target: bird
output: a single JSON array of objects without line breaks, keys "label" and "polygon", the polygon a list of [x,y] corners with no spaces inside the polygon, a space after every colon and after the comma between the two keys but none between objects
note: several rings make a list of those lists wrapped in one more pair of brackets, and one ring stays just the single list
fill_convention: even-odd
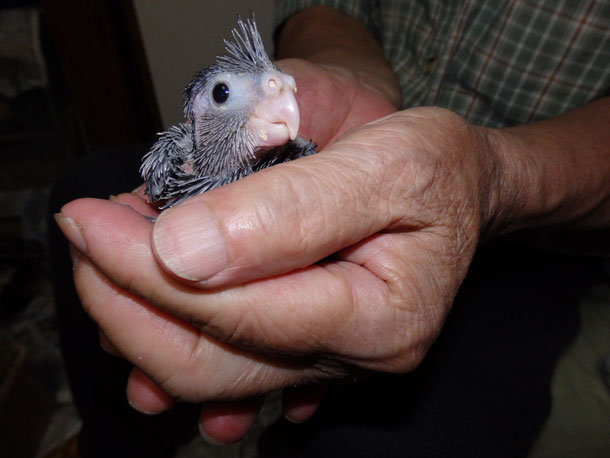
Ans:
[{"label": "bird", "polygon": [[160,211],[178,204],[191,197],[232,182],[271,166],[315,154],[316,144],[297,135],[301,118],[295,96],[297,88],[294,78],[278,69],[271,61],[266,52],[254,18],[244,20],[238,17],[237,26],[231,30],[232,41],[224,40],[226,54],[217,57],[214,64],[196,73],[184,90],[183,103],[185,122],[171,127],[165,132],[160,133],[157,141],[142,158],[140,173],[145,183],[145,190],[150,202],[158,205]]}]

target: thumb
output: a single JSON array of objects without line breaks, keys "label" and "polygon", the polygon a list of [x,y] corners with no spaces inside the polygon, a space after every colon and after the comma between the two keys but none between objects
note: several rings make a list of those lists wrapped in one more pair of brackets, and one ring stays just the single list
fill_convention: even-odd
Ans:
[{"label": "thumb", "polygon": [[[189,200],[162,213],[155,224],[152,237],[155,254],[165,268],[178,277],[206,288],[232,285],[280,274],[308,266],[389,226],[400,218],[397,206],[388,201],[388,196],[396,195],[395,185],[406,168],[400,162],[400,155],[391,152],[397,148],[376,141],[375,134],[380,129],[384,136],[388,136],[388,125],[377,130],[380,120],[374,126],[358,129],[319,154],[276,166]],[[382,122],[391,124],[391,117]]]}]

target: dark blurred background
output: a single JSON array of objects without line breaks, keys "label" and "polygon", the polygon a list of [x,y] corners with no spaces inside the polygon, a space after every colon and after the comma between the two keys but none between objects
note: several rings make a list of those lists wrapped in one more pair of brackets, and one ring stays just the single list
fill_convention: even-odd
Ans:
[{"label": "dark blurred background", "polygon": [[0,7],[0,455],[10,457],[43,456],[61,442],[78,432],[79,422],[63,372],[54,315],[53,293],[49,278],[46,235],[47,201],[51,185],[61,173],[79,158],[96,149],[138,142],[149,142],[162,126],[133,3],[118,1],[63,1],[3,1]]},{"label": "dark blurred background", "polygon": [[152,142],[159,131],[181,120],[182,89],[195,71],[209,64],[222,49],[222,39],[234,24],[237,13],[247,16],[254,9],[268,44],[272,19],[272,0],[218,2],[190,0],[177,3],[160,0],[14,0],[0,2],[0,457],[67,456],[52,451],[78,433],[80,425],[64,373],[57,330],[47,239],[48,200],[54,181],[82,158],[98,150]]}]

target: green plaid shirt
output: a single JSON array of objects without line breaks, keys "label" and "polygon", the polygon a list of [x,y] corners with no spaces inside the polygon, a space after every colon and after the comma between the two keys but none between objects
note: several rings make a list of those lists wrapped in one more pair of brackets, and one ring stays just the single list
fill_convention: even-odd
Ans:
[{"label": "green plaid shirt", "polygon": [[360,0],[277,0],[277,24],[307,6],[324,4],[333,7],[358,20],[378,39],[401,84],[404,108],[426,105],[445,107],[459,113],[474,124],[498,127],[525,123],[558,115],[607,94],[610,87],[610,2],[598,0],[507,0],[503,2],[475,0]]}]

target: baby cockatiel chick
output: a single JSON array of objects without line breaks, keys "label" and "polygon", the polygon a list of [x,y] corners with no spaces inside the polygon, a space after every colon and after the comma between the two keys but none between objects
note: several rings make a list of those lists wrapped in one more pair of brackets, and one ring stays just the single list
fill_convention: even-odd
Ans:
[{"label": "baby cockatiel chick", "polygon": [[238,28],[232,30],[233,42],[225,41],[227,54],[218,57],[215,64],[197,73],[185,89],[184,100],[184,111],[187,121],[164,132],[143,159],[140,172],[146,184],[146,192],[152,201],[163,203],[161,209],[171,207],[190,197],[236,180],[267,167],[315,153],[315,145],[297,136],[300,121],[298,108],[294,95],[296,88],[294,78],[278,70],[271,62],[265,51],[254,20],[239,21]]}]

